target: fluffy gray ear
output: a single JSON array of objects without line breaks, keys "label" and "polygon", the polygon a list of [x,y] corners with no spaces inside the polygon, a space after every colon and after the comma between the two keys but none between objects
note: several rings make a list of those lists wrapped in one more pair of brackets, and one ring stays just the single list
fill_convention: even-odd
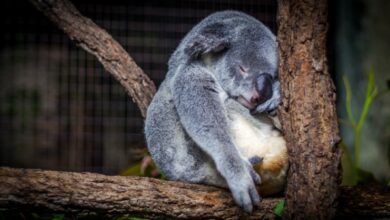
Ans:
[{"label": "fluffy gray ear", "polygon": [[229,48],[229,41],[227,31],[223,23],[213,23],[201,29],[201,31],[195,36],[192,39],[184,50],[186,54],[190,56],[190,58],[197,59],[202,55],[208,53],[217,53]]}]

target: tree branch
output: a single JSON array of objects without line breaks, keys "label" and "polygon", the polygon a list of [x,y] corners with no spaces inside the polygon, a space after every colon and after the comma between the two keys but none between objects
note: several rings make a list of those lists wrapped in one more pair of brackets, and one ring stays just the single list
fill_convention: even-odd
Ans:
[{"label": "tree branch", "polygon": [[[265,198],[261,203],[261,207],[256,209],[253,214],[249,216],[237,207],[232,199],[230,192],[214,187],[140,177],[106,176],[101,174],[48,171],[29,169],[2,168],[0,170],[0,208],[8,210],[10,209],[22,211],[31,210],[42,210],[46,212],[68,213],[77,216],[96,214],[107,216],[121,216],[125,215],[155,218],[184,219],[272,219],[276,217],[273,210],[275,206],[282,198]],[[357,188],[343,188],[337,214],[341,216],[380,217],[390,217],[390,190],[373,190]]]},{"label": "tree branch", "polygon": [[[69,213],[77,215],[94,214],[107,215],[111,216],[122,215],[140,216],[154,218],[160,217],[186,219],[241,219],[247,215],[237,207],[231,197],[230,192],[214,187],[177,182],[165,181],[150,178],[136,177],[111,176],[89,173],[83,173],[48,171],[24,169],[0,168],[0,208],[19,208],[26,211],[26,208],[41,209],[63,213]],[[251,218],[256,219],[274,217],[273,208],[279,199],[266,199],[262,204],[261,210],[256,211]]]},{"label": "tree branch", "polygon": [[44,14],[57,26],[62,30],[79,46],[96,57],[102,64],[106,70],[116,78],[125,89],[132,99],[138,106],[144,118],[146,115],[146,110],[156,91],[155,85],[136,63],[133,60],[118,42],[113,39],[109,34],[89,19],[85,17],[75,8],[73,4],[66,0],[30,0],[33,5]]}]

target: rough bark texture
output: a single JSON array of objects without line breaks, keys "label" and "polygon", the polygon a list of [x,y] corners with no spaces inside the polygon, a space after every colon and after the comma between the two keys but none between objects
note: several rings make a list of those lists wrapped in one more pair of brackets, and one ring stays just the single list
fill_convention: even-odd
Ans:
[{"label": "rough bark texture", "polygon": [[[276,218],[273,210],[275,206],[282,198],[267,198],[262,200],[261,207],[256,209],[252,215],[247,215],[236,206],[229,191],[215,187],[168,181],[139,177],[108,176],[90,173],[79,173],[22,169],[0,168],[0,208],[5,210],[22,211],[38,211],[64,213],[79,216],[98,214],[104,216],[122,216],[127,215],[153,218],[184,219],[270,219]],[[341,189],[340,203],[337,214],[339,218],[350,217],[383,218],[390,217],[390,189],[380,189],[372,188],[345,188]]]},{"label": "rough bark texture", "polygon": [[347,219],[347,217],[350,219],[373,219],[377,218],[390,219],[390,187],[383,188],[378,186],[362,186],[360,187],[343,187],[340,191],[338,208],[336,212],[336,219]]},{"label": "rough bark texture", "polygon": [[283,96],[282,103],[279,109],[282,125],[288,145],[288,149],[290,168],[288,176],[288,184],[286,194],[286,202],[285,219],[328,219],[333,217],[336,211],[337,191],[340,180],[340,151],[336,146],[340,139],[335,105],[336,94],[334,85],[328,72],[326,53],[327,15],[327,0],[294,1],[290,0],[279,0],[278,19],[279,63],[279,70]]},{"label": "rough bark texture", "polygon": [[[214,187],[139,177],[108,176],[97,174],[48,171],[24,169],[0,168],[0,208],[16,208],[20,210],[39,209],[61,213],[69,213],[79,216],[90,214],[96,214],[114,216],[128,215],[133,216],[140,216],[152,218],[185,219],[241,219],[249,217],[236,206],[229,191]],[[268,219],[275,218],[273,208],[280,199],[272,198],[263,201],[260,208],[251,215],[248,219]]]},{"label": "rough bark texture", "polygon": [[106,70],[114,76],[120,83],[138,106],[144,118],[146,115],[146,110],[156,91],[154,83],[146,76],[142,70],[133,60],[118,42],[113,39],[109,34],[89,19],[85,17],[75,8],[73,4],[66,0],[29,0],[34,4],[36,8],[42,12],[74,41],[81,47],[98,58]]}]

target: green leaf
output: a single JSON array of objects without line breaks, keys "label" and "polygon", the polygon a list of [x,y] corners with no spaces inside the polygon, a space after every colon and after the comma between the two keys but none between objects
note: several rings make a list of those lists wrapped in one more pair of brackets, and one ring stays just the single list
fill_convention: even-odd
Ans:
[{"label": "green leaf", "polygon": [[342,169],[343,170],[342,175],[343,176],[342,181],[342,185],[345,186],[353,186],[357,184],[357,178],[356,169],[354,165],[353,159],[352,159],[350,151],[343,140],[338,144],[338,147],[342,149],[342,155],[341,159]]},{"label": "green leaf", "polygon": [[376,182],[376,180],[373,174],[370,172],[361,168],[357,168],[356,170],[357,174],[357,183],[360,184],[364,184]]},{"label": "green leaf", "polygon": [[65,215],[63,214],[55,214],[52,216],[52,220],[63,220],[65,217]]},{"label": "green leaf", "polygon": [[353,115],[351,107],[352,95],[352,91],[349,80],[346,76],[343,76],[343,80],[346,94],[346,100],[345,102],[346,110],[349,122],[354,128],[356,125],[356,121]]},{"label": "green leaf", "polygon": [[141,176],[141,165],[142,164],[138,163],[134,165],[121,172],[120,175],[127,176]]},{"label": "green leaf", "polygon": [[31,215],[33,218],[34,219],[41,219],[41,217],[36,213],[31,213]]},{"label": "green leaf", "polygon": [[[352,91],[350,83],[347,77],[343,76],[344,85],[346,94],[345,106],[348,118],[348,123],[343,123],[349,125],[353,132],[354,141],[353,146],[349,148],[343,143],[338,146],[343,148],[344,153],[342,158],[343,174],[343,185],[353,185],[375,181],[373,174],[364,170],[360,168],[361,161],[362,135],[363,127],[367,119],[368,114],[371,107],[376,98],[381,94],[384,94],[387,90],[379,92],[377,86],[375,82],[375,73],[372,67],[367,74],[367,81],[366,94],[364,98],[364,102],[362,107],[361,107],[359,116],[356,120],[352,112]],[[390,152],[389,157],[390,159]]]},{"label": "green leaf", "polygon": [[282,217],[284,209],[285,202],[286,201],[282,200],[278,202],[275,207],[274,210],[275,215],[279,216],[277,217]]}]

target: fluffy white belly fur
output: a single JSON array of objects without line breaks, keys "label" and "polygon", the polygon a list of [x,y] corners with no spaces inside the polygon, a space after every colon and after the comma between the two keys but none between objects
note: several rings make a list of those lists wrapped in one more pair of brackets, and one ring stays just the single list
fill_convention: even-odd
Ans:
[{"label": "fluffy white belly fur", "polygon": [[285,183],[288,165],[288,161],[286,143],[283,137],[278,130],[274,129],[272,125],[264,122],[255,125],[238,113],[231,114],[232,121],[231,130],[235,143],[243,157],[248,159],[254,156],[258,156],[263,159],[259,164],[254,166],[255,170],[260,174],[262,181],[260,188],[260,195],[266,195],[273,194],[282,191]]}]

